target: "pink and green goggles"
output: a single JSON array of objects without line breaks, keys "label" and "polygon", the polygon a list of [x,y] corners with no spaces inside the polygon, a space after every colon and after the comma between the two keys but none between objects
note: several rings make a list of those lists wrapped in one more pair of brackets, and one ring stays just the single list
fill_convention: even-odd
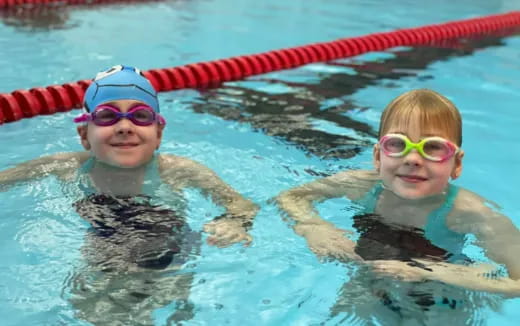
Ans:
[{"label": "pink and green goggles", "polygon": [[380,139],[379,144],[384,154],[390,157],[402,157],[408,154],[412,149],[416,149],[420,154],[423,157],[429,160],[437,162],[443,162],[449,159],[460,150],[458,146],[447,140],[441,137],[428,137],[423,139],[417,143],[412,142],[409,138],[401,134],[387,134]]},{"label": "pink and green goggles", "polygon": [[156,122],[164,126],[166,122],[162,116],[154,111],[151,107],[140,104],[132,108],[125,113],[121,112],[117,107],[104,104],[99,106],[91,113],[85,113],[73,119],[75,123],[87,122],[91,121],[98,126],[110,126],[115,124],[123,118],[126,118],[136,125],[141,126],[148,126]]}]

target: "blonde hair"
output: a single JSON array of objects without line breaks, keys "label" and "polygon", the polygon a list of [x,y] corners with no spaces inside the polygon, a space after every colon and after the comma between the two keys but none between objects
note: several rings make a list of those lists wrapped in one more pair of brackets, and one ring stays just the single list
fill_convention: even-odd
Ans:
[{"label": "blonde hair", "polygon": [[427,89],[419,89],[407,92],[399,96],[390,102],[383,112],[381,117],[379,131],[379,138],[386,134],[391,127],[402,128],[399,130],[407,130],[409,126],[415,123],[419,123],[421,130],[435,129],[435,131],[442,130],[460,147],[462,143],[462,122],[460,114],[458,110],[452,102],[437,92]]}]

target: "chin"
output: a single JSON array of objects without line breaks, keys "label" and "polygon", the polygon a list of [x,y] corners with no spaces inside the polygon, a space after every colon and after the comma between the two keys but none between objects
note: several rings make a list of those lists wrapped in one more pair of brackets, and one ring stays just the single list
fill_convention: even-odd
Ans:
[{"label": "chin", "polygon": [[424,198],[429,196],[430,195],[422,194],[403,194],[405,195],[400,195],[400,197],[411,200]]},{"label": "chin", "polygon": [[119,164],[118,163],[118,167],[123,168],[129,168],[127,169],[136,168],[144,165],[146,163],[140,162],[123,162]]},{"label": "chin", "polygon": [[431,194],[426,193],[418,191],[401,190],[395,189],[397,190],[392,190],[393,193],[402,198],[407,199],[413,200],[414,199],[419,199],[431,196]]},{"label": "chin", "polygon": [[115,165],[119,168],[125,169],[129,169],[136,168],[140,166],[139,164],[117,164],[119,165]]},{"label": "chin", "polygon": [[125,169],[137,168],[145,164],[143,161],[139,160],[140,161],[132,160],[112,160],[104,163],[114,167]]},{"label": "chin", "polygon": [[405,199],[416,200],[434,196],[441,194],[442,194],[442,191],[438,192],[426,192],[428,193],[423,192],[405,191],[400,192],[398,191],[393,192],[400,197]]}]

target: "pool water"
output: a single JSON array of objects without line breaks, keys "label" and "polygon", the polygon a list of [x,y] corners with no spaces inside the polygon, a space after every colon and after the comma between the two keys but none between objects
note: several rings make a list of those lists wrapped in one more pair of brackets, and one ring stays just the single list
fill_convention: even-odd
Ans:
[{"label": "pool water", "polygon": [[[155,325],[166,325],[173,311],[189,310],[193,313],[185,325],[399,325],[386,306],[373,306],[374,299],[366,297],[356,266],[318,259],[284,221],[271,199],[285,189],[346,169],[371,169],[371,154],[379,119],[384,106],[397,95],[412,88],[431,88],[449,97],[459,108],[463,117],[464,172],[454,183],[497,203],[504,214],[520,227],[520,206],[517,199],[520,175],[512,169],[520,164],[520,156],[513,151],[520,139],[516,129],[520,122],[517,107],[520,99],[519,36],[467,40],[453,47],[400,48],[253,77],[209,90],[183,90],[159,94],[161,109],[168,123],[160,151],[193,158],[214,170],[222,179],[261,207],[252,230],[254,242],[248,249],[238,245],[223,249],[203,245],[182,271],[193,275],[188,304],[172,302],[152,311]],[[388,11],[388,2],[378,0],[311,2],[303,0],[286,1],[174,0],[157,2],[0,11],[0,65],[4,77],[0,82],[0,93],[91,78],[96,71],[122,62],[142,69],[161,68],[348,37],[517,10],[515,1],[431,1],[418,6],[412,1],[396,1]],[[77,274],[83,265],[82,252],[89,226],[72,208],[80,196],[74,187],[66,187],[52,177],[1,191],[0,310],[3,325],[87,325],[70,302]],[[0,170],[46,154],[82,150],[71,119],[80,112],[76,111],[32,118],[0,126]],[[427,325],[463,322],[474,325],[516,325],[520,317],[520,301],[478,293],[468,293],[469,308],[452,310],[410,311],[427,319]],[[186,192],[189,225],[197,231],[221,210],[195,191]],[[348,229],[355,210],[346,199],[334,199],[318,206],[323,217]],[[341,312],[341,299],[349,309]]]}]

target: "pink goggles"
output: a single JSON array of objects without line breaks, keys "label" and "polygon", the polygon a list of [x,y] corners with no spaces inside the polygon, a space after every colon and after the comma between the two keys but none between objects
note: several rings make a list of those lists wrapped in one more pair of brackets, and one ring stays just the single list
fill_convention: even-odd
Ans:
[{"label": "pink goggles", "polygon": [[379,144],[384,154],[390,157],[402,157],[408,154],[412,149],[416,149],[422,157],[435,162],[443,162],[449,159],[460,150],[458,146],[447,140],[441,137],[428,137],[423,139],[417,143],[412,142],[409,138],[401,134],[387,134],[380,139]]},{"label": "pink goggles", "polygon": [[88,122],[92,122],[98,126],[110,126],[115,124],[123,118],[127,118],[134,124],[140,126],[148,126],[156,122],[161,125],[165,125],[166,122],[162,116],[154,111],[151,107],[140,104],[132,108],[126,113],[121,112],[118,108],[113,106],[104,104],[99,106],[91,113],[85,113],[73,119],[75,123]]}]

